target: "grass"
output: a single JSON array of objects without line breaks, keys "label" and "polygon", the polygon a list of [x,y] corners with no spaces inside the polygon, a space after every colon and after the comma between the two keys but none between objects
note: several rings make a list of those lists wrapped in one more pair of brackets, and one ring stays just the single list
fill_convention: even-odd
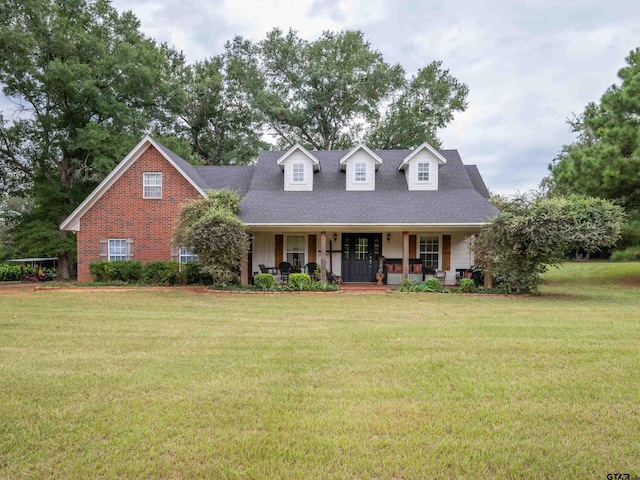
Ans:
[{"label": "grass", "polygon": [[16,294],[0,293],[0,478],[591,478],[603,478],[614,472],[640,473],[640,264],[614,264],[590,262],[550,271],[542,295],[517,297],[422,294],[359,295],[355,294],[221,294],[181,289],[55,289]]}]

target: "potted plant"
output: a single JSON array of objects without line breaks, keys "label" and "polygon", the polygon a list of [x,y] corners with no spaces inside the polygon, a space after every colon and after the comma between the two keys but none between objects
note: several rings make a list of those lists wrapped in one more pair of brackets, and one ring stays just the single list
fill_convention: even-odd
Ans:
[{"label": "potted plant", "polygon": [[376,277],[377,285],[382,285],[383,283],[382,284],[384,277],[384,265],[385,257],[383,256],[379,256],[378,261],[378,269],[376,273]]}]

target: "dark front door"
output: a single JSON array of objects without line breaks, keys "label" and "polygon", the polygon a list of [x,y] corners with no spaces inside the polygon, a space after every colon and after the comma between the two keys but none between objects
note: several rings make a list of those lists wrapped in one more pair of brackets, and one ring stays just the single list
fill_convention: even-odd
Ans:
[{"label": "dark front door", "polygon": [[342,273],[343,281],[348,282],[374,282],[378,264],[378,258],[380,254],[381,242],[382,234],[342,234]]}]

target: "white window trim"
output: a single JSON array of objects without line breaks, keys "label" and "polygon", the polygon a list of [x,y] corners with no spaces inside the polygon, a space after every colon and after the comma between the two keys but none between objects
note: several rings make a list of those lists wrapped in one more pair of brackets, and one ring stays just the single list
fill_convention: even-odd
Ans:
[{"label": "white window trim", "polygon": [[[438,253],[438,264],[435,268],[435,270],[440,270],[442,263],[442,235],[424,234],[419,234],[417,241],[417,255],[420,259],[421,254],[434,253]],[[434,237],[438,239],[438,248],[437,252],[425,251],[423,252],[420,247],[422,238],[428,238],[430,237]]]},{"label": "white window trim", "polygon": [[[184,247],[180,247],[178,251],[178,261],[180,265],[184,265],[190,262],[197,261],[198,257],[197,254],[194,254],[191,248]],[[192,259],[183,262],[183,258],[187,258],[187,257]]]},{"label": "white window trim", "polygon": [[[162,172],[143,172],[143,199],[162,199],[163,191],[163,176]],[[147,187],[160,187],[160,192],[159,196],[147,196]],[[148,175],[155,175],[153,176],[159,175],[160,183],[158,184],[147,184]]]},{"label": "white window trim", "polygon": [[[429,183],[431,182],[430,173],[430,163],[428,162],[421,161],[416,163],[416,181],[420,183]],[[420,166],[422,165],[426,165],[426,171],[422,172],[420,170]],[[422,173],[426,173],[427,179],[420,179],[421,172]]]},{"label": "white window trim", "polygon": [[306,234],[300,233],[285,233],[283,241],[283,254],[284,258],[281,260],[287,262],[287,256],[289,252],[288,241],[288,237],[303,237],[303,245],[304,247],[302,252],[290,252],[293,253],[304,253],[303,264],[299,266],[302,270],[308,261],[308,239]]},{"label": "white window trim", "polygon": [[[367,163],[365,162],[355,162],[354,165],[354,182],[359,183],[366,183],[367,181]],[[363,171],[359,171],[359,167],[363,167],[364,169]],[[359,179],[359,175],[363,175],[363,178]]]},{"label": "white window trim", "polygon": [[[305,165],[306,164],[297,162],[292,164],[292,182],[296,184],[303,184],[305,181]],[[298,180],[296,178],[297,173],[298,175],[302,174],[302,178]],[[296,167],[300,167],[301,171],[296,171]]]},{"label": "white window trim", "polygon": [[[107,257],[108,261],[113,261],[128,260],[127,250],[128,252],[127,239],[125,238],[110,238],[107,242]],[[124,255],[117,254],[112,254],[112,242],[124,242]],[[114,257],[125,257],[123,258],[112,258]]]}]

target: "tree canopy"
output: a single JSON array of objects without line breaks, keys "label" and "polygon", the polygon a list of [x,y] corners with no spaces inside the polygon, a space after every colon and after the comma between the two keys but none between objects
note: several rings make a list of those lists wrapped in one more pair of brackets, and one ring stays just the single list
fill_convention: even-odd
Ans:
[{"label": "tree canopy", "polygon": [[260,150],[266,150],[271,147],[262,138],[262,114],[251,107],[247,93],[241,84],[241,70],[237,68],[237,63],[230,54],[226,53],[192,64],[185,64],[183,57],[173,64],[173,96],[170,109],[174,116],[173,121],[165,131],[165,135],[174,135],[188,143],[190,150],[189,154],[195,157],[198,162],[208,165],[249,164],[257,157]]},{"label": "tree canopy", "polygon": [[550,266],[562,264],[566,259],[568,253],[579,250],[589,253],[598,252],[601,248],[612,246],[619,239],[624,216],[623,209],[609,200],[573,195],[565,197],[559,196],[547,198],[541,197],[532,199],[521,197],[511,200],[500,199],[498,206],[501,210],[472,242],[476,264],[482,267],[491,267],[496,280],[509,292],[520,293],[536,291],[541,281],[540,275]]},{"label": "tree canopy", "polygon": [[18,238],[26,239],[28,244],[22,243],[25,253],[59,256],[60,275],[66,279],[69,275],[69,262],[75,247],[74,237],[58,230],[58,225],[135,144],[153,121],[162,118],[166,69],[165,53],[139,31],[139,21],[129,12],[120,14],[105,0],[0,0],[0,83],[3,92],[16,106],[17,112],[12,119],[0,119],[0,170],[3,176],[0,180],[5,191],[12,189],[25,191],[34,197],[34,208],[19,226]]},{"label": "tree canopy", "polygon": [[615,200],[631,213],[640,211],[640,48],[635,48],[626,59],[627,65],[618,72],[621,85],[612,85],[601,98],[599,103],[589,103],[582,114],[571,122],[572,130],[579,135],[573,144],[564,146],[561,152],[550,167],[550,183],[553,192],[561,194],[572,193],[597,196]]},{"label": "tree canopy", "polygon": [[442,62],[434,62],[420,70],[414,77],[407,79],[404,68],[398,64],[392,65],[385,61],[381,53],[372,49],[360,31],[325,32],[315,41],[302,40],[293,29],[285,33],[279,29],[273,29],[262,42],[253,43],[238,36],[226,45],[227,55],[235,60],[238,68],[242,68],[241,82],[253,107],[263,118],[267,133],[274,137],[279,148],[288,148],[297,142],[310,149],[322,150],[348,148],[363,140],[372,148],[408,148],[415,147],[427,141],[438,147],[437,130],[451,121],[455,112],[466,110],[468,88],[442,69]]}]

